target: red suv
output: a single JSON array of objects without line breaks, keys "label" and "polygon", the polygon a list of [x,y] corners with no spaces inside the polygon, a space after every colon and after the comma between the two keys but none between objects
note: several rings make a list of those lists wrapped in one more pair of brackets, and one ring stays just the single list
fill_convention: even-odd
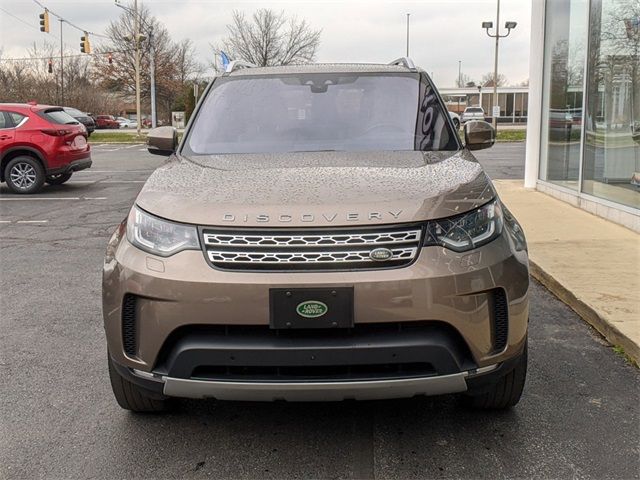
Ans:
[{"label": "red suv", "polygon": [[120,124],[113,116],[109,115],[99,115],[95,117],[96,129],[116,129],[120,128]]},{"label": "red suv", "polygon": [[91,167],[92,163],[86,128],[67,113],[62,108],[35,104],[0,104],[0,181],[6,182],[8,186],[13,192],[23,194],[34,193],[40,190],[45,182],[51,185],[58,185],[68,181],[73,172]]}]

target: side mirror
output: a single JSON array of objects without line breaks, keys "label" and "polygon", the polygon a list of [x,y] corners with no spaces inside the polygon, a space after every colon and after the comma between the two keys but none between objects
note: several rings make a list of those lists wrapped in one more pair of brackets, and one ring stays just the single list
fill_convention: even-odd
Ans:
[{"label": "side mirror", "polygon": [[493,127],[488,123],[484,121],[475,120],[466,122],[464,126],[464,134],[466,147],[470,150],[479,150],[492,147],[495,143],[496,133]]},{"label": "side mirror", "polygon": [[147,138],[147,144],[149,153],[157,155],[169,156],[175,152],[178,144],[178,138],[177,131],[174,127],[166,126],[158,127],[149,131]]}]

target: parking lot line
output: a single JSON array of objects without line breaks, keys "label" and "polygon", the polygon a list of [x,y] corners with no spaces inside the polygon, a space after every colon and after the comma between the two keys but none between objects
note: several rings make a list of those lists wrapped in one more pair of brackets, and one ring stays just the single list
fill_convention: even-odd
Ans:
[{"label": "parking lot line", "polygon": [[48,220],[19,220],[15,223],[22,224],[35,224],[48,223]]},{"label": "parking lot line", "polygon": [[151,173],[156,169],[136,170],[100,170],[88,169],[80,171],[74,173],[74,175],[82,174],[103,173]]},{"label": "parking lot line", "polygon": [[144,183],[147,181],[145,180],[100,180],[95,182],[104,183],[114,184],[125,183]]},{"label": "parking lot line", "polygon": [[91,200],[106,200],[108,197],[0,197],[0,201],[68,201]]}]

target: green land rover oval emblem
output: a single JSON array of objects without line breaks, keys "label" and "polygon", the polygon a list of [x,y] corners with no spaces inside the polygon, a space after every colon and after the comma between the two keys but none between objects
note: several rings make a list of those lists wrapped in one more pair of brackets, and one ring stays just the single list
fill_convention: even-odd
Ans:
[{"label": "green land rover oval emblem", "polygon": [[307,318],[317,318],[322,316],[327,313],[328,309],[327,305],[319,301],[311,300],[300,303],[296,308],[297,313],[301,316]]}]

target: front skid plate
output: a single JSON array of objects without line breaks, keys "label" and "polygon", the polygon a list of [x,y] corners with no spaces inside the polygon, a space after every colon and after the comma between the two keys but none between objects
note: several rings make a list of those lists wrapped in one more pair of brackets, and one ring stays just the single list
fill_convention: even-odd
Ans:
[{"label": "front skid plate", "polygon": [[252,401],[274,401],[278,400],[295,401],[340,401],[349,399],[362,400],[374,400],[412,397],[418,395],[436,395],[463,392],[467,390],[466,378],[468,371],[449,375],[413,378],[363,381],[321,382],[249,382],[205,381],[165,377],[164,394],[168,396],[191,398],[213,398],[221,400]]}]

